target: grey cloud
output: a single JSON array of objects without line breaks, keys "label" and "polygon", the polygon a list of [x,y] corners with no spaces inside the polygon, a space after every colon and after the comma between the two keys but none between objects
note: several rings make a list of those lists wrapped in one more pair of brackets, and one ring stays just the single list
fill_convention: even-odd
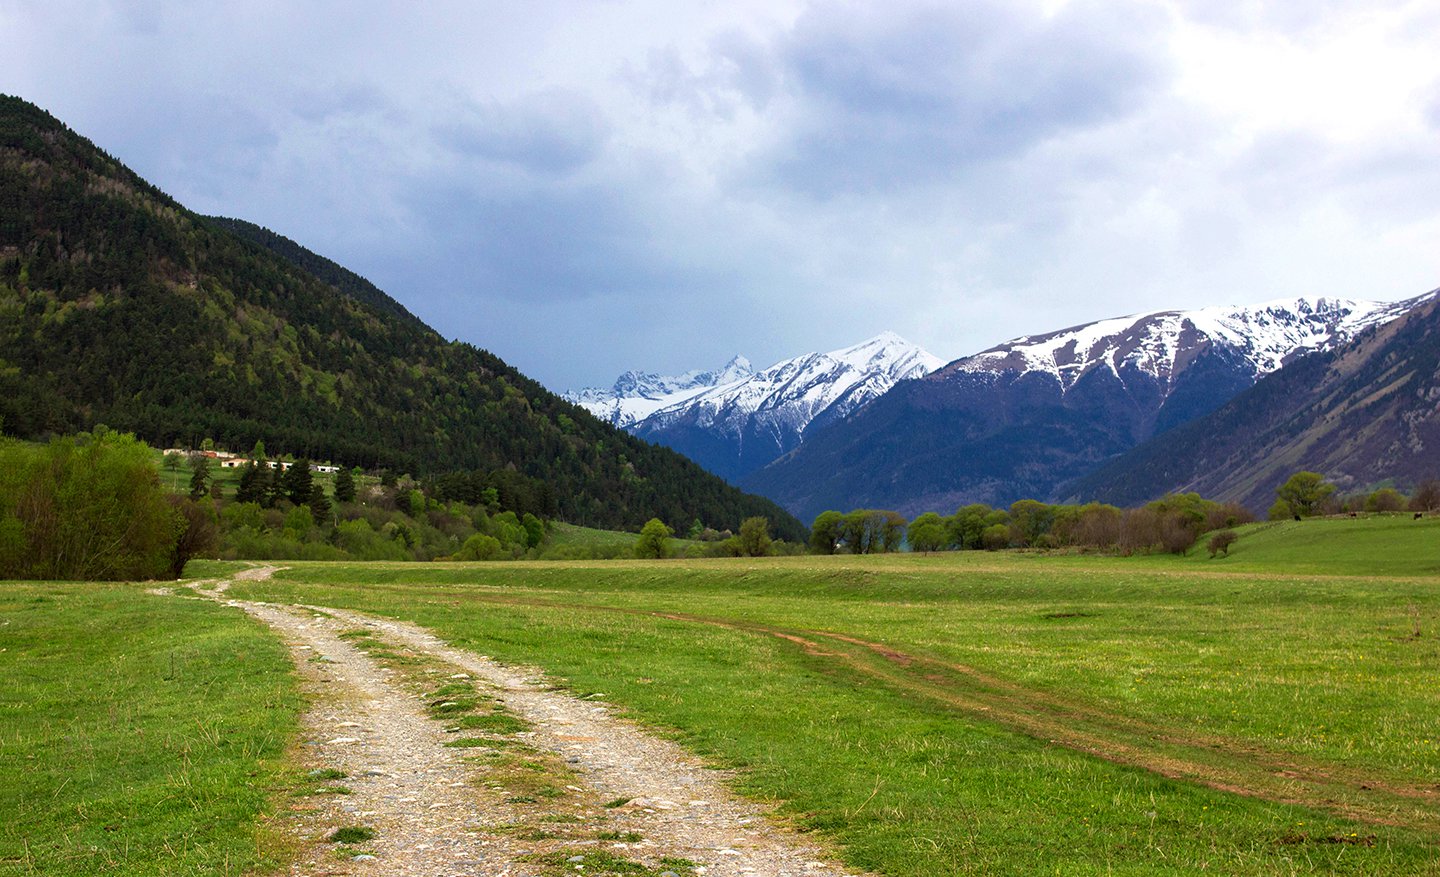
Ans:
[{"label": "grey cloud", "polygon": [[517,300],[573,300],[623,290],[634,292],[660,290],[675,282],[646,246],[651,236],[638,206],[610,188],[541,186],[511,195],[471,188],[463,179],[448,177],[425,181],[406,193],[410,208],[420,222],[420,231],[406,245],[422,249],[425,274],[452,288],[464,288],[475,296]]},{"label": "grey cloud", "polygon": [[469,157],[516,166],[542,175],[563,175],[586,165],[599,155],[610,136],[610,125],[592,102],[577,94],[560,91],[547,91],[507,103],[472,103],[454,119],[438,127],[437,134],[446,145]]},{"label": "grey cloud", "polygon": [[[116,108],[110,127],[111,136],[126,147],[125,160],[145,177],[162,183],[162,188],[180,180],[191,196],[212,197],[232,187],[236,178],[252,178],[280,142],[280,134],[274,124],[244,101],[225,94],[206,95],[159,88],[144,101]],[[154,138],[152,131],[172,132],[170,136]]]},{"label": "grey cloud", "polygon": [[732,31],[717,36],[709,41],[704,57],[694,64],[687,62],[673,45],[652,49],[642,65],[626,64],[620,78],[653,104],[679,104],[696,113],[728,118],[743,105],[761,111],[770,103],[778,87],[777,60],[771,50],[748,36]]},{"label": "grey cloud", "polygon": [[979,163],[1018,156],[1036,144],[1077,127],[1097,124],[1135,109],[1160,84],[1166,69],[1155,46],[1161,19],[1137,9],[1076,2],[1048,20],[1016,9],[1013,4],[979,1],[923,7],[901,12],[853,9],[805,16],[781,51],[784,65],[801,106],[792,138],[770,160],[769,174],[784,184],[820,197],[924,184],[960,174]]}]

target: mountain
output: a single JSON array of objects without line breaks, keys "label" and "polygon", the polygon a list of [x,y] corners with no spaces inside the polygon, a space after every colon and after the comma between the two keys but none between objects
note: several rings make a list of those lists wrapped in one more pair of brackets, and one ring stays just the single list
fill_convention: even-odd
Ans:
[{"label": "mountain", "polygon": [[0,96],[0,429],[30,439],[107,424],[163,446],[197,443],[207,436],[230,448],[248,448],[261,439],[272,453],[288,453],[370,468],[385,467],[424,476],[453,471],[482,472],[507,506],[593,526],[637,528],[653,515],[681,527],[698,518],[709,526],[735,528],[745,516],[767,515],[784,539],[803,538],[804,527],[769,501],[743,494],[680,456],[619,431],[559,398],[483,349],[445,339],[364,279],[278,235],[240,221],[212,219],[191,212],[40,109],[18,98]]},{"label": "mountain", "polygon": [[920,377],[939,367],[943,361],[889,331],[858,344],[826,353],[810,353],[780,362],[760,372],[750,371],[748,362],[739,357],[719,372],[665,379],[628,372],[607,395],[587,390],[569,397],[643,438],[673,448],[727,479],[740,479],[801,444],[811,432],[842,419],[888,391],[899,381]]},{"label": "mountain", "polygon": [[1309,356],[1268,376],[1212,413],[1150,440],[1064,488],[1072,496],[1126,503],[1172,490],[1198,491],[1209,497],[1239,502],[1261,513],[1275,500],[1275,488],[1297,469],[1320,472],[1348,493],[1389,481],[1408,488],[1425,478],[1440,476],[1440,290],[1414,300],[1416,304],[1398,318],[1359,334],[1347,345]]},{"label": "mountain", "polygon": [[1216,409],[1264,375],[1312,351],[1329,349],[1402,313],[1416,302],[1384,303],[1301,298],[1251,306],[1160,312],[1100,321],[1045,334],[1022,337],[956,361],[920,380],[901,384],[853,416],[809,437],[801,448],[739,482],[807,518],[827,508],[880,507],[910,512],[950,509],[970,501],[1004,505],[1021,498],[1048,498],[1062,485],[1157,434]]},{"label": "mountain", "polygon": [[609,389],[589,388],[562,394],[565,399],[582,407],[601,419],[621,428],[630,427],[657,411],[681,403],[711,388],[740,381],[754,374],[751,364],[744,356],[736,356],[720,369],[690,371],[678,376],[666,376],[633,370],[623,373]]}]

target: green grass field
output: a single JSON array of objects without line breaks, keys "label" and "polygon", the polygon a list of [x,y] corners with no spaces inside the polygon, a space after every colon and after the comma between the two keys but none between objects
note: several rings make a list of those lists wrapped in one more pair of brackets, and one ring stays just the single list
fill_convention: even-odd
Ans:
[{"label": "green grass field", "polygon": [[[1440,522],[1399,516],[1249,525],[1229,558],[1088,556],[977,552],[859,557],[463,564],[295,563],[272,581],[235,583],[233,595],[347,607],[418,621],[456,643],[507,661],[539,665],[577,692],[603,698],[736,773],[741,790],[777,805],[785,819],[836,844],[850,863],[888,875],[1007,874],[1440,874]],[[277,764],[299,707],[280,644],[234,611],[196,601],[152,597],[129,585],[0,584],[0,813],[0,874],[265,874],[286,852],[259,820],[288,776]],[[187,574],[215,578],[242,565],[200,561]]]},{"label": "green grass field", "polygon": [[1440,693],[1440,522],[1378,518],[1251,526],[1228,558],[1117,558],[971,553],[941,555],[599,563],[297,565],[270,583],[245,584],[237,594],[350,607],[418,621],[455,642],[506,660],[540,665],[578,691],[598,692],[720,764],[737,767],[745,791],[780,804],[787,817],[840,843],[849,862],[887,874],[1440,874]]},{"label": "green grass field", "polygon": [[134,585],[0,583],[0,868],[0,875],[237,875],[267,870],[286,858],[286,844],[257,820],[269,808],[299,707],[286,651],[274,637],[238,612],[205,602],[153,596]]}]

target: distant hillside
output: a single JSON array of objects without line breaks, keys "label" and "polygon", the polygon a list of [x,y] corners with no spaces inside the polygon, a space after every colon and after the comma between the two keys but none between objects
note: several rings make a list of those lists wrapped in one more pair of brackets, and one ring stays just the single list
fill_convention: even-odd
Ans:
[{"label": "distant hillside", "polygon": [[1348,492],[1391,480],[1406,488],[1425,478],[1440,476],[1440,298],[1432,296],[1394,321],[1369,329],[1341,349],[1313,354],[1270,375],[1211,414],[1159,436],[1063,488],[1064,495],[1126,504],[1170,490],[1195,490],[1216,499],[1237,501],[1262,512],[1274,501],[1274,489],[1297,469],[1321,472]]},{"label": "distant hillside", "polygon": [[678,455],[620,432],[565,402],[485,350],[444,340],[367,281],[290,241],[247,223],[209,219],[192,213],[43,111],[18,98],[0,96],[0,426],[11,435],[37,437],[104,424],[164,445],[195,443],[207,436],[236,449],[263,439],[269,449],[367,467],[387,467],[423,475],[455,470],[490,471],[564,521],[610,528],[636,528],[652,515],[686,527],[695,517],[714,527],[735,527],[744,516],[765,514],[787,540],[803,536],[803,526],[766,500],[742,494]]},{"label": "distant hillside", "polygon": [[904,382],[853,415],[809,436],[798,449],[738,483],[772,498],[806,520],[825,508],[893,507],[909,515],[927,510],[949,511],[972,501],[1006,505],[1020,498],[1052,499],[1060,486],[1167,429],[1216,409],[1267,373],[1309,351],[1332,347],[1370,326],[1386,322],[1416,304],[1296,299],[1243,307],[1218,307],[1127,316],[1016,339],[954,362],[920,380]]}]

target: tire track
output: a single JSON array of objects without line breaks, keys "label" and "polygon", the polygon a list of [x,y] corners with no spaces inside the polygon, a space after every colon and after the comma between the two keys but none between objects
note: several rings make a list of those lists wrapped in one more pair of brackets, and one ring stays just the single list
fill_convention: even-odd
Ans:
[{"label": "tire track", "polygon": [[1060,746],[1118,764],[1143,769],[1171,779],[1199,784],[1229,793],[1325,811],[1356,821],[1433,832],[1440,831],[1440,786],[1419,784],[1269,749],[1255,743],[1158,724],[1026,686],[962,664],[916,655],[842,632],[792,628],[755,622],[699,615],[490,594],[466,594],[466,600],[558,610],[627,614],[740,631],[782,639],[833,670],[876,680],[905,695]]},{"label": "tire track", "polygon": [[[306,762],[342,772],[348,793],[291,805],[307,841],[301,856],[288,873],[294,877],[383,874],[404,877],[517,877],[573,871],[576,860],[594,874],[605,874],[605,855],[640,862],[647,874],[680,873],[719,877],[852,877],[827,850],[772,822],[763,808],[727,790],[728,773],[711,769],[670,741],[663,740],[614,715],[606,705],[550,690],[530,673],[449,646],[415,625],[327,607],[287,606],[231,599],[224,593],[234,581],[262,581],[278,570],[274,566],[247,569],[230,580],[192,584],[199,593],[244,611],[274,629],[288,643],[313,707],[304,718]],[[513,735],[520,748],[545,753],[565,789],[546,788],[558,797],[514,795],[496,787],[456,742],[396,673],[353,644],[360,630],[385,650],[399,650],[434,664],[433,681],[464,678],[530,724]],[[376,836],[362,847],[366,858],[341,858],[325,836],[345,823],[375,827]]]}]

